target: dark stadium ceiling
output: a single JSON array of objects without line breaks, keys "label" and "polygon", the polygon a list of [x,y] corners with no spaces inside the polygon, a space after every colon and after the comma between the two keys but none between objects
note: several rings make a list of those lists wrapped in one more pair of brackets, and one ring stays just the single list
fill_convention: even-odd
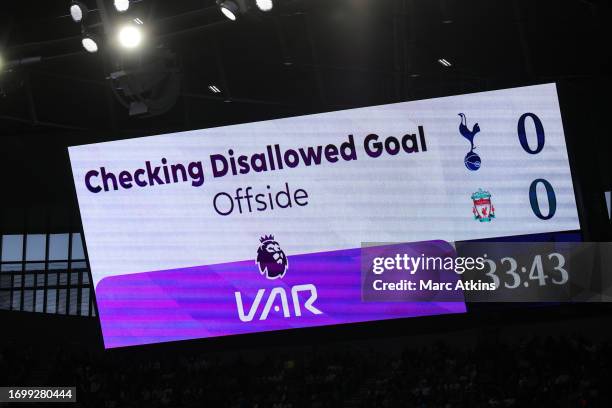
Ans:
[{"label": "dark stadium ceiling", "polygon": [[[148,45],[161,46],[175,54],[181,81],[178,100],[171,110],[154,118],[132,118],[114,96],[107,78],[116,65],[110,46],[93,55],[82,49],[80,28],[68,15],[69,0],[47,0],[36,2],[5,2],[0,20],[0,53],[5,62],[41,57],[40,62],[25,64],[0,75],[0,133],[36,133],[56,129],[102,131],[109,139],[223,125],[286,116],[549,81],[610,77],[610,48],[605,41],[611,9],[607,2],[576,0],[463,1],[459,0],[277,0],[278,8],[262,17],[233,22],[225,19],[211,0],[133,0],[132,16],[142,18],[149,31]],[[103,36],[96,0],[82,0],[91,10],[86,24]],[[453,65],[446,68],[437,61],[443,57]],[[210,86],[218,86],[220,93],[212,92]]]}]

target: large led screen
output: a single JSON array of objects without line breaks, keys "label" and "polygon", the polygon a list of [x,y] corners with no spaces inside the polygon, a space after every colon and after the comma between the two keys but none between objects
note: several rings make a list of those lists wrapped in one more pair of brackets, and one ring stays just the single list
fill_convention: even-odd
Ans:
[{"label": "large led screen", "polygon": [[371,107],[73,147],[69,150],[105,345],[111,347],[385,319],[465,312],[463,302],[384,303],[361,302],[359,252],[363,242],[412,242],[434,240],[457,241],[580,229],[556,88],[555,84],[543,85]]}]

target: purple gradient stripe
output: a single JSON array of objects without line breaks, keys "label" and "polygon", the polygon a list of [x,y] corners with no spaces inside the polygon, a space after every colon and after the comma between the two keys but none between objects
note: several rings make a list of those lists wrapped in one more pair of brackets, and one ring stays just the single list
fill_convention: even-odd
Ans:
[{"label": "purple gradient stripe", "polygon": [[[106,348],[111,348],[201,338],[349,323],[464,312],[466,308],[463,302],[437,302],[373,303],[361,302],[361,248],[347,250],[290,256],[288,271],[283,279],[268,280],[260,274],[254,260],[214,265],[114,276],[102,279],[96,287],[97,304]],[[302,307],[302,316],[294,316],[291,295],[291,287],[305,284],[315,284],[319,296],[313,305],[324,313],[316,316]],[[276,313],[273,307],[266,320],[258,320],[271,289],[282,286],[287,294],[292,317],[286,319],[281,311]],[[240,291],[247,314],[259,289],[267,289],[253,321],[245,323],[239,319],[235,296],[236,291]],[[310,294],[303,291],[300,296],[302,306]],[[274,304],[281,305],[278,297]]]}]

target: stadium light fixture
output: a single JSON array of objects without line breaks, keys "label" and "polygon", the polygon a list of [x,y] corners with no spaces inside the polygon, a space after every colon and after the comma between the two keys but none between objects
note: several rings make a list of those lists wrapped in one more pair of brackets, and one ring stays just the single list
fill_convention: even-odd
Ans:
[{"label": "stadium light fixture", "polygon": [[451,67],[452,65],[448,60],[444,58],[439,58],[438,61],[442,66],[447,67]]},{"label": "stadium light fixture", "polygon": [[98,51],[99,47],[97,39],[93,36],[89,34],[84,34],[83,38],[82,39],[82,45],[87,52],[91,53],[95,53]]},{"label": "stadium light fixture", "polygon": [[217,0],[217,4],[220,10],[225,17],[232,21],[236,21],[240,10],[238,5],[235,1],[231,0],[224,0],[226,1]]},{"label": "stadium light fixture", "polygon": [[257,7],[260,11],[267,12],[272,10],[274,6],[274,4],[273,0],[255,0],[255,3]]},{"label": "stadium light fixture", "polygon": [[142,31],[139,26],[132,24],[122,26],[119,30],[118,35],[118,40],[120,45],[125,48],[129,49],[133,49],[138,47],[142,43],[143,37]]},{"label": "stadium light fixture", "polygon": [[216,3],[222,14],[228,19],[235,22],[241,15],[247,14],[253,11],[268,12],[274,8],[275,0],[217,0]]},{"label": "stadium light fixture", "polygon": [[79,23],[87,16],[88,10],[88,9],[84,4],[77,1],[73,1],[70,6],[70,10],[69,8],[71,18],[72,18],[75,23]]},{"label": "stadium light fixture", "polygon": [[117,11],[121,13],[122,13],[128,10],[130,5],[130,1],[128,0],[114,0],[114,6]]}]

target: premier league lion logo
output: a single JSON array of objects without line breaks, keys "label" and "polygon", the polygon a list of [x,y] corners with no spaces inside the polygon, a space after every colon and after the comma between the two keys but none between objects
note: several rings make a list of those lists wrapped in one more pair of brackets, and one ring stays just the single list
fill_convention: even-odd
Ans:
[{"label": "premier league lion logo", "polygon": [[256,262],[258,266],[260,273],[270,279],[282,278],[286,273],[288,266],[288,261],[284,252],[277,241],[276,242],[273,235],[266,235],[260,238],[260,245],[257,252],[257,258]]}]

